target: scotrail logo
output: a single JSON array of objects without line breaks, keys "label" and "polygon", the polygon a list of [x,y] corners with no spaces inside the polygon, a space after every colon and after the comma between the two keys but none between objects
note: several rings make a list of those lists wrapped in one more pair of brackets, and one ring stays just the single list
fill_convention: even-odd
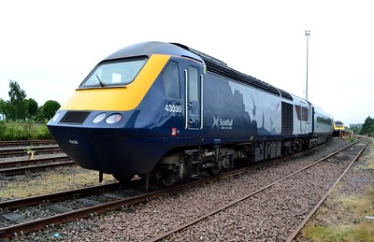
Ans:
[{"label": "scotrail logo", "polygon": [[215,128],[223,130],[231,130],[233,126],[233,119],[221,119],[223,118],[213,116],[213,124],[211,128],[212,131]]}]

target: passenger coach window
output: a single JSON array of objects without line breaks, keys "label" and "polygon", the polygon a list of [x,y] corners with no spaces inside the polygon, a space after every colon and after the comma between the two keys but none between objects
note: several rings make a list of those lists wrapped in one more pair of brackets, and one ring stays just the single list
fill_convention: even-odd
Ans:
[{"label": "passenger coach window", "polygon": [[309,114],[308,113],[309,110],[307,108],[297,105],[295,105],[295,107],[297,115],[298,120],[307,121],[308,121]]},{"label": "passenger coach window", "polygon": [[170,62],[162,76],[163,80],[163,83],[165,91],[167,97],[172,98],[180,98],[181,94],[180,93],[180,88],[179,71],[178,64],[175,62]]},{"label": "passenger coach window", "polygon": [[190,66],[189,69],[189,100],[192,101],[199,101],[199,95],[198,78],[198,69]]}]

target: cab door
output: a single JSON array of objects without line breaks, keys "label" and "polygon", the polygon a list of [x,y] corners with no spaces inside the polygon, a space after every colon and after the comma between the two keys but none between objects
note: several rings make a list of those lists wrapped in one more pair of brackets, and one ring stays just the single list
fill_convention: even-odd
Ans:
[{"label": "cab door", "polygon": [[300,115],[300,133],[304,134],[308,134],[310,132],[310,128],[309,117],[310,116],[309,111],[309,107],[305,102],[301,101],[299,101],[299,106],[298,104]]},{"label": "cab door", "polygon": [[184,70],[185,88],[185,129],[194,130],[201,130],[203,127],[203,77],[201,67],[199,64],[192,61],[187,61],[187,65],[186,65]]}]

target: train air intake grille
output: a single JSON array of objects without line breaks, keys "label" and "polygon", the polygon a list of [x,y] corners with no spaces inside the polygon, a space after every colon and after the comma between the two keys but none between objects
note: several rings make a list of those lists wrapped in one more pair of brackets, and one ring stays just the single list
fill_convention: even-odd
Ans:
[{"label": "train air intake grille", "polygon": [[283,102],[282,103],[282,127],[281,134],[284,135],[292,135],[293,131],[293,105]]},{"label": "train air intake grille", "polygon": [[91,112],[83,111],[68,111],[61,120],[60,123],[67,123],[78,124],[82,124],[88,116],[90,113]]}]

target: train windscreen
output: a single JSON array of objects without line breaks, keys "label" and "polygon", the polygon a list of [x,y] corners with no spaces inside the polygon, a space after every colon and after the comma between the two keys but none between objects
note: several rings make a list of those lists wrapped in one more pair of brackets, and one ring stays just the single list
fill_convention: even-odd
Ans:
[{"label": "train windscreen", "polygon": [[81,88],[94,87],[119,86],[125,85],[131,83],[135,78],[147,61],[146,57],[141,59],[136,59],[117,61],[104,62],[98,65],[91,73],[82,83],[80,86]]}]

